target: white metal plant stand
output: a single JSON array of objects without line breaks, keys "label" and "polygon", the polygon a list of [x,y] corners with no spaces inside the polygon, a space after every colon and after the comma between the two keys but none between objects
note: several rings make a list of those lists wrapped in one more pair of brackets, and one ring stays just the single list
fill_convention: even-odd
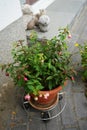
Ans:
[{"label": "white metal plant stand", "polygon": [[[62,93],[58,93],[59,102],[61,102],[61,100],[65,100],[63,102],[63,106],[59,108],[61,109],[59,110],[55,112],[54,112],[60,104],[58,102],[53,106],[49,109],[42,110],[35,110],[29,102],[30,101],[25,101],[23,96],[23,107],[26,112],[31,119],[34,118],[45,121],[53,119],[57,117],[64,111],[66,104],[66,92],[60,92]],[[30,111],[30,106],[31,108],[32,109],[36,111],[31,112],[33,111]],[[39,114],[35,114],[38,112],[39,112]]]}]

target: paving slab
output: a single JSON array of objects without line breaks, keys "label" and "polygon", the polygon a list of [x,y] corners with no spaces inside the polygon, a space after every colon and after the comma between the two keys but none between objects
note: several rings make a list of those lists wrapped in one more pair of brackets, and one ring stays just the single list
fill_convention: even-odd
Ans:
[{"label": "paving slab", "polygon": [[79,125],[81,130],[87,130],[87,119],[83,120],[81,120],[79,121]]},{"label": "paving slab", "polygon": [[81,119],[82,118],[87,118],[87,100],[84,94],[85,93],[74,93],[73,97],[74,97],[75,106],[75,110],[77,115],[77,120]]},{"label": "paving slab", "polygon": [[77,128],[65,128],[65,130],[80,130]]},{"label": "paving slab", "polygon": [[[69,128],[73,127],[77,127],[78,129],[78,123],[76,119],[75,107],[73,97],[74,93],[72,92],[73,84],[70,82],[68,82],[68,86],[65,87],[66,97],[66,106],[63,112],[61,113],[62,123],[64,127],[64,128],[68,128],[71,127]],[[63,101],[64,100],[60,101],[63,102]]]}]

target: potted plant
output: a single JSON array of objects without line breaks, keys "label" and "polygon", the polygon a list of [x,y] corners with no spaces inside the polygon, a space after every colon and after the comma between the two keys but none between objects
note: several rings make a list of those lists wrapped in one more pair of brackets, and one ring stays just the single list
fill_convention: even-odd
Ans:
[{"label": "potted plant", "polygon": [[[26,93],[25,98],[27,100],[31,100],[33,97],[33,100],[39,102],[39,100],[41,104],[47,104],[51,99],[51,103],[54,102],[54,98],[56,98],[58,92],[61,90],[64,85],[66,85],[66,80],[70,79],[73,81],[74,81],[73,74],[75,74],[74,67],[73,69],[73,65],[71,62],[71,55],[69,51],[68,50],[67,42],[67,38],[71,38],[71,35],[68,29],[68,27],[60,29],[59,30],[58,35],[53,37],[54,38],[50,39],[39,40],[37,35],[36,32],[32,32],[30,35],[29,40],[29,45],[25,45],[23,44],[23,40],[18,40],[20,41],[15,42],[12,50],[13,62],[11,63],[6,64],[2,65],[2,70],[5,70],[6,76],[11,76],[15,84],[20,87],[23,87]],[[49,97],[51,96],[51,91],[55,91],[53,93],[53,97]],[[45,93],[42,92],[45,91]],[[41,100],[43,99],[44,101]],[[57,89],[58,87],[58,91]]]},{"label": "potted plant", "polygon": [[82,69],[81,73],[83,81],[85,82],[85,87],[86,85],[85,90],[85,95],[87,98],[87,42],[86,42],[82,45],[81,45],[77,43],[74,45],[78,47],[81,58],[81,65]]}]

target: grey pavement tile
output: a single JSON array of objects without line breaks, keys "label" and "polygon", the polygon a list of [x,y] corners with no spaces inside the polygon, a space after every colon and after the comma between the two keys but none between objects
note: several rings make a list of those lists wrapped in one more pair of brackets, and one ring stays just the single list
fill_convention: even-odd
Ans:
[{"label": "grey pavement tile", "polygon": [[87,130],[87,119],[83,120],[80,120],[79,122],[80,130]]},{"label": "grey pavement tile", "polygon": [[29,120],[29,130],[46,130],[46,123],[40,120],[34,119],[35,118]]},{"label": "grey pavement tile", "polygon": [[[75,117],[75,113],[71,106],[70,107],[70,103],[68,102],[65,108],[65,109],[61,115],[63,125],[68,126],[66,125],[73,126],[77,126],[76,118]],[[71,102],[71,101],[70,100],[70,102]]]},{"label": "grey pavement tile", "polygon": [[[77,0],[60,0],[62,1],[58,0],[55,0],[55,1],[52,5],[48,7],[48,10],[54,9],[52,10],[54,11],[58,12],[56,11],[61,12],[71,12],[76,13],[81,6],[83,2],[84,4],[85,0],[84,1],[80,0],[79,1]],[[68,5],[67,3],[68,1]],[[57,6],[56,7],[56,5],[57,5]],[[62,7],[62,8],[61,9],[61,7]]]},{"label": "grey pavement tile", "polygon": [[27,118],[28,115],[27,114],[24,108],[18,104],[17,108],[16,109],[17,113],[17,117],[23,117]]},{"label": "grey pavement tile", "polygon": [[[72,28],[71,30],[72,30],[72,32],[74,32],[74,33],[79,35],[78,41],[80,39],[81,40],[82,38],[87,38],[86,36],[86,32],[87,32],[87,7],[86,6],[87,6],[87,3],[84,5],[80,13],[79,13],[79,16],[76,16],[75,19],[73,20],[73,23],[71,28]],[[87,1],[86,1],[87,2]]]},{"label": "grey pavement tile", "polygon": [[[84,28],[83,32],[81,36],[82,39],[86,39],[87,41],[87,34],[86,36],[87,32],[87,23]],[[85,21],[87,21],[86,19]],[[86,15],[86,17],[87,17],[87,16]]]},{"label": "grey pavement tile", "polygon": [[33,118],[29,119],[29,127],[30,129],[28,130],[61,130],[61,121],[59,117],[57,118],[55,118],[50,120],[42,121],[35,118]]},{"label": "grey pavement tile", "polygon": [[66,86],[63,87],[62,91],[65,92],[66,92],[66,94],[72,93],[72,89],[73,85],[71,81],[69,80],[67,80],[67,82]]},{"label": "grey pavement tile", "polygon": [[57,105],[51,110],[49,111],[50,115],[50,117],[51,117],[53,118],[49,120],[46,124],[46,129],[49,130],[61,130],[62,129],[61,122],[60,111],[61,113],[60,104],[60,100]]},{"label": "grey pavement tile", "polygon": [[66,128],[63,130],[80,130],[77,128]]},{"label": "grey pavement tile", "polygon": [[75,93],[82,93],[80,92],[84,93],[85,84],[84,83],[82,80],[81,75],[81,71],[79,71],[78,73],[77,71],[77,76],[75,76],[75,82],[72,87],[72,92]]},{"label": "grey pavement tile", "polygon": [[[22,117],[16,117],[13,119],[9,119],[8,123],[8,127],[9,129],[8,130],[12,129],[11,130],[18,128],[17,129],[21,127],[23,127],[23,128],[27,126],[27,122],[25,118],[24,120],[24,116]],[[12,118],[12,117],[11,116],[11,118]]]},{"label": "grey pavement tile", "polygon": [[[67,100],[66,104],[67,103],[65,108],[61,115],[62,120],[62,124],[65,126],[69,125],[70,126],[77,126],[77,124],[75,112],[74,110],[75,108],[73,101],[73,97],[72,99],[73,95],[72,93],[69,94],[68,92],[66,99],[67,99],[66,102]],[[61,108],[63,106],[64,102],[65,101],[61,101]]]},{"label": "grey pavement tile", "polygon": [[6,130],[28,130],[24,128],[28,127],[27,126],[28,121],[28,117],[22,107],[18,105],[16,109],[16,110],[11,113],[10,113],[7,125],[8,127],[8,129]]},{"label": "grey pavement tile", "polygon": [[62,129],[60,117],[56,117],[58,118],[55,118],[49,121],[46,126],[47,130],[61,130]]},{"label": "grey pavement tile", "polygon": [[27,126],[25,125],[26,126],[21,125],[19,126],[13,127],[7,130],[27,130]]},{"label": "grey pavement tile", "polygon": [[87,119],[87,100],[84,94],[85,93],[74,93],[73,98],[74,96],[75,108],[76,113],[77,117],[77,121],[78,120],[81,118],[85,118],[86,117]]}]

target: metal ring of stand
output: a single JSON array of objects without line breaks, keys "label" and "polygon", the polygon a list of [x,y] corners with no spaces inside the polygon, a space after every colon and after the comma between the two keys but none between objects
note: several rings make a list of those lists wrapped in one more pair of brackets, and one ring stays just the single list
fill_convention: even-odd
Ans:
[{"label": "metal ring of stand", "polygon": [[[65,108],[66,104],[66,98],[65,96],[64,104],[60,111],[55,115],[51,116],[50,113],[51,110],[55,109],[58,104],[54,105],[53,107],[48,110],[41,111],[41,117],[40,118],[36,117],[31,117],[34,118],[45,121],[50,120],[57,117],[58,116],[62,113]],[[23,101],[23,107],[27,114],[29,113],[29,101]],[[61,95],[66,95],[66,92],[60,92],[62,93],[58,93],[59,100],[60,100],[64,97]],[[24,100],[24,95],[23,98]],[[39,109],[39,111],[40,111],[40,110]]]}]

